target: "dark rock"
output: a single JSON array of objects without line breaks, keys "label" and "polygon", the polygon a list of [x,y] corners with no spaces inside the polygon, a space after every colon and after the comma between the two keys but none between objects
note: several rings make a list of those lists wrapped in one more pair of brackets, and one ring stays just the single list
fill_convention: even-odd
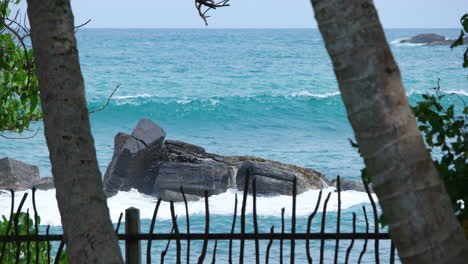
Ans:
[{"label": "dark rock", "polygon": [[162,148],[166,134],[163,129],[148,119],[141,119],[136,126],[131,135],[120,133],[115,136],[115,146],[113,158],[104,176],[104,190],[107,195],[112,195],[121,190],[127,191],[132,188],[136,188],[141,192],[146,193],[150,192],[151,187],[154,183],[154,177],[148,177],[151,171],[153,162],[160,152]]},{"label": "dark rock", "polygon": [[[444,36],[439,35],[430,33],[432,34],[420,34],[408,39],[401,40],[400,43],[409,43],[420,44],[424,44],[424,46],[431,46],[448,45],[452,45],[455,41],[455,39],[448,39]],[[464,37],[464,44],[467,45],[468,43],[468,37]]]},{"label": "dark rock", "polygon": [[11,189],[15,191],[19,191],[28,189],[32,187],[35,183],[39,181],[39,171],[37,166],[29,165],[20,161],[6,157],[0,160],[0,189]]},{"label": "dark rock", "polygon": [[[328,187],[328,181],[324,175],[313,170],[254,157],[240,156],[223,156],[207,152],[202,147],[176,140],[165,140],[165,133],[160,127],[146,119],[143,128],[140,128],[141,120],[131,135],[120,133],[116,135],[114,154],[104,177],[104,188],[107,195],[113,195],[118,191],[127,191],[134,187],[143,193],[156,196],[168,201],[183,201],[180,189],[182,185],[188,200],[196,200],[203,196],[206,190],[209,196],[223,193],[229,188],[237,188],[239,181],[242,181],[242,171],[238,168],[244,168],[249,164],[257,164],[259,177],[266,178],[259,182],[259,194],[277,195],[286,194],[290,195],[292,186],[291,181],[295,175],[298,179],[298,193],[314,188]],[[260,170],[264,170],[266,175],[260,175]]]},{"label": "dark rock", "polygon": [[46,190],[53,189],[55,188],[54,184],[53,179],[52,177],[43,177],[45,178],[41,178],[32,186],[35,188],[39,190]]},{"label": "dark rock", "polygon": [[401,43],[410,43],[421,44],[425,44],[437,41],[442,41],[446,40],[446,37],[440,35],[429,33],[431,34],[419,34],[408,39],[401,40]]},{"label": "dark rock", "polygon": [[[365,187],[363,183],[359,181],[349,180],[341,178],[340,179],[340,183],[341,191],[346,191],[350,190],[362,192],[366,192]],[[334,179],[330,182],[331,184],[331,185],[336,187],[336,179]],[[373,192],[372,188],[370,186],[370,191]]]},{"label": "dark rock", "polygon": [[164,200],[182,201],[181,195],[178,200],[174,200],[174,196],[167,196],[167,192],[180,192],[180,187],[182,186],[185,194],[202,197],[204,196],[204,192],[207,191],[209,196],[219,194],[225,192],[227,189],[230,176],[230,172],[227,165],[222,163],[204,164],[170,162],[166,162],[160,166],[158,175],[155,182],[154,189],[158,196]]},{"label": "dark rock", "polygon": [[245,161],[239,169],[236,179],[237,183],[237,189],[243,191],[245,184],[245,179],[248,171],[250,171],[249,182],[249,193],[252,193],[252,186],[253,179],[256,179],[256,190],[258,195],[264,195],[268,196],[275,195],[292,195],[293,183],[295,176],[297,180],[297,195],[311,189],[320,189],[328,186],[328,183],[323,174],[313,170],[285,164],[276,163]]}]

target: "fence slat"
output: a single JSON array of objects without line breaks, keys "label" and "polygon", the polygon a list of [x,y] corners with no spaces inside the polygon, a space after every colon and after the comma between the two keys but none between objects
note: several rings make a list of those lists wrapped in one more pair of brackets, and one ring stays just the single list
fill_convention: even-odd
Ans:
[{"label": "fence slat", "polygon": [[[209,207],[208,192],[206,191],[204,192],[205,200],[205,234],[209,234],[210,219]],[[203,242],[202,251],[200,255],[198,260],[198,264],[202,264],[205,258],[207,250],[208,242],[208,238],[205,238]]]},{"label": "fence slat", "polygon": [[66,241],[62,240],[59,246],[54,262],[54,264],[58,264],[60,263],[60,259],[65,243],[65,242]]},{"label": "fence slat", "polygon": [[170,205],[171,217],[173,223],[175,235],[176,235],[176,262],[177,264],[181,264],[181,245],[179,235],[179,231],[177,222],[175,214],[174,206],[174,202],[172,201],[170,201]]},{"label": "fence slat", "polygon": [[[337,218],[336,233],[340,233],[341,214],[341,188],[340,177],[338,174],[337,178],[336,187],[337,185],[338,199],[338,205]],[[339,245],[339,239],[336,239],[335,246],[334,264],[338,264]]]},{"label": "fence slat", "polygon": [[[241,212],[241,234],[245,234],[245,221],[246,207],[248,192],[249,187],[250,169],[247,169],[246,174],[246,176],[244,180],[244,188],[242,205]],[[240,242],[239,263],[239,264],[243,264],[244,258],[244,249],[245,243],[244,239],[241,239]]]},{"label": "fence slat", "polygon": [[[188,207],[188,204],[185,193],[183,189],[183,186],[180,186],[180,188],[182,195],[184,203],[186,215],[186,230],[187,234],[190,234],[190,219]],[[191,243],[189,239],[187,240],[186,257],[186,263],[189,264],[190,262],[190,253]]]},{"label": "fence slat", "polygon": [[[28,193],[25,193],[23,196],[21,201],[16,212],[14,219],[14,230],[15,234],[19,235],[19,215],[26,199],[28,195]],[[15,263],[19,263],[21,250],[21,241],[17,241],[16,246]]]},{"label": "fence slat", "polygon": [[[37,237],[39,233],[38,222],[38,214],[36,204],[36,199],[35,197],[36,189],[37,188],[33,187],[32,192],[32,202],[34,213],[34,220],[35,230],[35,234]],[[36,257],[35,262],[37,264],[39,264],[39,242],[37,239],[35,245],[36,246],[35,257]]]},{"label": "fence slat", "polygon": [[[50,240],[47,240],[47,263],[51,263],[51,247]],[[50,229],[50,225],[47,225],[46,232],[46,236],[50,235],[49,234]]]},{"label": "fence slat", "polygon": [[[231,234],[234,234],[236,221],[237,215],[237,207],[238,203],[237,192],[235,195],[234,207],[233,222],[232,220]],[[233,240],[231,238],[229,241],[229,264],[232,264],[232,244]]]},{"label": "fence slat", "polygon": [[[30,245],[30,241],[27,241],[26,244],[26,263],[29,264],[30,264],[31,258]],[[27,209],[27,211],[26,215],[27,221],[26,234],[29,235],[30,235],[30,224],[32,224],[30,220],[29,209]]]},{"label": "fence slat", "polygon": [[[295,177],[293,178],[292,195],[292,211],[291,228],[291,232],[293,235],[296,231],[296,208],[297,188],[297,178]],[[295,240],[291,238],[290,243],[290,263],[293,264],[295,263]]]},{"label": "fence slat", "polygon": [[[369,190],[369,186],[365,185],[367,194],[371,203],[374,219],[374,233],[369,233],[370,226],[365,205],[362,208],[366,226],[365,232],[356,233],[356,214],[352,212],[352,233],[341,233],[341,185],[340,176],[337,177],[338,210],[337,214],[336,233],[326,233],[326,220],[327,208],[332,192],[329,192],[324,202],[320,232],[311,234],[312,221],[319,209],[323,193],[321,189],[314,210],[307,220],[307,229],[305,233],[296,233],[297,178],[293,178],[292,199],[291,228],[289,233],[285,233],[285,207],[281,211],[281,233],[274,233],[274,226],[272,226],[269,233],[259,233],[257,209],[257,182],[255,178],[250,181],[251,172],[249,169],[245,179],[241,215],[241,233],[234,233],[236,224],[238,200],[236,193],[233,219],[230,233],[210,233],[210,217],[208,191],[204,191],[205,205],[205,233],[190,233],[190,227],[188,205],[183,188],[180,187],[184,200],[187,228],[187,233],[180,233],[175,212],[174,202],[170,201],[170,210],[172,222],[172,229],[170,233],[153,233],[158,211],[162,200],[158,199],[152,218],[149,232],[145,234],[140,233],[140,214],[138,209],[129,207],[126,211],[125,234],[118,234],[122,214],[120,215],[116,230],[119,240],[125,240],[126,258],[126,264],[141,263],[141,240],[148,240],[147,257],[147,262],[151,264],[151,241],[156,240],[167,240],[167,244],[161,255],[161,263],[164,263],[164,259],[168,252],[172,240],[176,240],[176,263],[180,264],[182,260],[182,253],[181,240],[187,240],[187,264],[190,260],[190,240],[202,240],[203,244],[198,263],[203,263],[206,257],[209,240],[214,240],[213,254],[210,263],[216,263],[217,255],[218,240],[229,240],[229,263],[232,263],[232,246],[233,240],[241,241],[239,263],[244,263],[245,240],[255,240],[255,262],[260,264],[260,240],[269,240],[266,248],[265,263],[269,263],[271,249],[274,240],[280,240],[280,263],[283,263],[283,240],[290,240],[290,262],[295,263],[295,253],[296,240],[306,240],[305,247],[308,263],[312,263],[312,257],[310,251],[310,240],[320,240],[320,263],[324,263],[325,240],[335,240],[334,255],[334,263],[339,263],[340,240],[352,240],[346,251],[345,264],[349,263],[350,255],[356,239],[364,240],[364,245],[358,259],[358,264],[362,261],[367,249],[368,240],[375,240],[375,262],[380,263],[379,240],[390,240],[391,244],[389,262],[395,263],[395,248],[389,233],[380,233],[378,224],[377,207]],[[33,257],[30,248],[30,242],[46,243],[46,255],[48,263],[51,263],[51,241],[60,241],[60,245],[53,261],[54,264],[58,264],[65,244],[64,235],[60,234],[50,234],[50,226],[47,226],[45,235],[39,235],[37,210],[35,203],[35,189],[33,189],[32,201],[33,199],[35,234],[30,234],[29,208],[26,212],[26,224],[25,235],[20,235],[19,215],[28,194],[25,192],[15,214],[15,195],[12,190],[10,219],[5,236],[0,234],[0,244],[2,248],[0,260],[4,259],[4,251],[8,243],[12,243],[13,247],[8,247],[9,252],[13,249],[12,255],[7,256],[8,261],[30,263]],[[246,233],[246,207],[250,184],[252,184],[253,204],[253,233]],[[40,253],[36,250],[36,256]],[[249,261],[253,260],[250,255]],[[25,254],[20,252],[26,250]],[[36,262],[40,259],[36,257]]]},{"label": "fence slat", "polygon": [[119,218],[115,229],[115,233],[118,234],[120,227],[123,215],[122,211],[119,216]]},{"label": "fence slat", "polygon": [[216,239],[215,242],[213,251],[212,262],[210,263],[214,264],[216,263],[216,259],[217,247],[218,242]]},{"label": "fence slat", "polygon": [[[321,229],[320,233],[323,234],[325,233],[326,213],[326,211],[327,205],[331,195],[331,192],[329,192],[326,199],[325,200],[323,208],[322,216]],[[320,245],[320,264],[323,264],[324,256],[324,251],[325,241],[322,237]]]},{"label": "fence slat", "polygon": [[[273,241],[273,239],[270,239],[268,244],[267,247],[265,259],[265,264],[268,264],[269,262],[269,257],[271,248]],[[271,234],[274,234],[274,224],[271,228]]]},{"label": "fence slat", "polygon": [[[285,233],[285,222],[284,218],[285,208],[282,208],[281,211],[281,234],[284,235]],[[283,264],[283,239],[281,239],[280,242],[280,264]]]},{"label": "fence slat", "polygon": [[[372,197],[369,187],[367,183],[365,183],[364,186],[372,207],[374,219],[374,231],[375,233],[379,233],[379,226],[378,215],[376,205],[374,200]],[[379,247],[379,240],[375,240],[374,248],[375,262],[376,264],[380,264]]]},{"label": "fence slat", "polygon": [[[156,204],[155,208],[153,212],[151,223],[150,222],[149,234],[153,234],[157,216],[158,211],[162,200],[159,198]],[[152,259],[151,253],[152,241],[150,238],[147,243],[147,264],[151,264],[151,257]]]},{"label": "fence slat", "polygon": [[[125,233],[129,235],[136,235],[140,233],[140,214],[139,209],[132,207],[125,210]],[[127,264],[141,264],[141,244],[140,240],[134,239],[126,240],[125,247],[125,255]]]},{"label": "fence slat", "polygon": [[365,206],[362,207],[365,219],[366,227],[366,237],[364,243],[363,248],[360,255],[358,260],[358,264],[360,264],[365,253],[367,248],[368,239],[369,231],[369,224],[368,220]]},{"label": "fence slat", "polygon": [[[254,233],[257,234],[258,234],[258,229],[257,214],[256,197],[257,199],[256,186],[256,178],[254,178],[253,181],[253,215]],[[255,239],[255,252],[256,264],[259,264],[260,262],[259,239]]]},{"label": "fence slat", "polygon": [[[323,190],[320,190],[316,205],[313,212],[312,213],[308,218],[307,229],[307,234],[310,234],[311,225],[312,221],[316,214],[318,210],[320,203],[322,195]],[[313,260],[310,253],[310,239],[307,239],[306,242],[306,251],[308,262],[310,264],[312,264]]]},{"label": "fence slat", "polygon": [[[350,254],[354,244],[354,238],[353,238],[348,248],[346,253],[345,264],[348,264]],[[353,234],[357,233],[356,232],[356,214],[353,212],[352,226],[353,230]]]}]

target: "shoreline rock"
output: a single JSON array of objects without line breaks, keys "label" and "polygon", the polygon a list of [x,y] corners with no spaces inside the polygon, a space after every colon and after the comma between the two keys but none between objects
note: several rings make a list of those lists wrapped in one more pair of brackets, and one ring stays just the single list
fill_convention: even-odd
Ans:
[{"label": "shoreline rock", "polygon": [[21,191],[26,190],[32,188],[34,184],[40,180],[39,174],[39,170],[37,166],[30,165],[14,159],[7,157],[0,159],[0,189],[11,189],[15,191]]},{"label": "shoreline rock", "polygon": [[[326,176],[314,170],[255,157],[243,156],[224,156],[206,152],[204,148],[199,146],[180,141],[166,139],[164,130],[154,123],[147,119],[141,119],[131,134],[119,133],[115,136],[115,146],[114,155],[104,176],[104,188],[106,195],[112,196],[121,190],[126,191],[135,187],[139,192],[157,197],[167,201],[182,201],[183,199],[180,189],[181,185],[188,200],[196,200],[204,196],[204,192],[208,191],[209,196],[225,192],[230,188],[243,189],[243,181],[247,169],[253,172],[253,178],[257,178],[257,194],[262,195],[291,195],[292,189],[292,178],[297,177],[298,194],[308,190],[328,187],[330,183]],[[135,147],[144,136],[145,144]]]}]

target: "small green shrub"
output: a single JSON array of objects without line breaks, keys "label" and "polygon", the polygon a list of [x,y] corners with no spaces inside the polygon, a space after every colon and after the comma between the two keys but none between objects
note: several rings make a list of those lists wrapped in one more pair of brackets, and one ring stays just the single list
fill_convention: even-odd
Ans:
[{"label": "small green shrub", "polygon": [[[23,235],[27,235],[29,229],[29,234],[32,235],[36,232],[33,219],[29,217],[27,213],[21,212],[18,216],[18,233],[16,233],[13,223],[11,223],[9,234],[11,235],[16,234]],[[47,248],[47,242],[39,242],[36,246],[36,242],[29,242],[29,255],[30,263],[36,263],[36,249],[39,253],[38,258],[40,264],[46,264],[48,259]],[[3,243],[0,242],[0,250],[5,246],[5,253],[2,264],[16,264],[17,243],[6,243],[6,247]],[[27,242],[20,243],[20,256],[18,264],[27,263],[28,257],[28,251]],[[3,215],[0,221],[0,235],[6,235],[8,226],[10,221]],[[67,258],[66,252],[64,250],[61,255],[59,263],[64,264],[68,263]],[[37,220],[38,227],[40,224],[40,218],[38,215]],[[16,215],[14,213],[12,219],[15,219]],[[51,259],[53,260],[53,256]],[[51,249],[52,251],[52,244]]]}]

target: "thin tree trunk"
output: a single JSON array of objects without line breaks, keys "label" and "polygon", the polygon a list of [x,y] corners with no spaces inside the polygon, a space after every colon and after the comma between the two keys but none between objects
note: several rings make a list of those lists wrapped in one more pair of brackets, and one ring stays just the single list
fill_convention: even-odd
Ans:
[{"label": "thin tree trunk", "polygon": [[374,188],[389,225],[391,235],[403,263],[451,263],[468,263],[468,245],[460,225],[456,219],[444,186],[435,169],[407,100],[401,78],[401,74],[388,45],[372,0],[312,0],[316,18],[334,67],[342,97],[362,155],[371,176]]},{"label": "thin tree trunk", "polygon": [[56,192],[70,263],[122,263],[120,248],[110,218],[103,189],[101,175],[98,166],[93,138],[91,134],[88,110],[86,103],[84,83],[80,68],[78,53],[74,32],[74,19],[71,9],[69,0],[28,0],[28,14],[31,27],[31,36],[40,87],[42,109],[44,114],[44,122],[45,134],[50,154]]}]

